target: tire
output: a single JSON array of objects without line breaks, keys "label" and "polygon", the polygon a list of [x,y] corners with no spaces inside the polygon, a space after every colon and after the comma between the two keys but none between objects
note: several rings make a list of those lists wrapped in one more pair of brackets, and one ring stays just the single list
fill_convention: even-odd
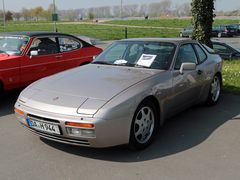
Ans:
[{"label": "tire", "polygon": [[209,91],[208,97],[206,103],[208,105],[213,105],[217,104],[218,100],[219,102],[221,92],[222,84],[221,86],[222,82],[221,84],[222,81],[219,75],[215,75],[211,83],[211,85]]},{"label": "tire", "polygon": [[145,100],[140,104],[135,112],[132,122],[131,127],[129,145],[130,149],[137,150],[143,149],[150,145],[156,135],[157,130],[159,125],[159,116],[156,109],[155,105],[149,100]]},{"label": "tire", "polygon": [[0,101],[2,99],[4,90],[3,87],[2,83],[0,81]]}]

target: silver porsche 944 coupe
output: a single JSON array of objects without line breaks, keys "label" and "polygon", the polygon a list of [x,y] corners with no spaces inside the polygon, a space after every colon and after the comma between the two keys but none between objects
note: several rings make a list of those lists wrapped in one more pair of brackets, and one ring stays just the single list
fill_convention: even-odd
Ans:
[{"label": "silver porsche 944 coupe", "polygon": [[133,39],[116,41],[111,45],[90,64],[63,72],[40,80],[32,84],[22,91],[15,105],[15,113],[20,123],[34,133],[44,138],[63,143],[100,148],[105,147],[127,144],[132,148],[139,149],[147,147],[153,140],[159,128],[167,118],[189,107],[199,103],[204,103],[212,105],[216,104],[219,99],[221,90],[222,78],[221,72],[222,66],[222,59],[210,49],[196,41],[180,39],[159,39]]}]

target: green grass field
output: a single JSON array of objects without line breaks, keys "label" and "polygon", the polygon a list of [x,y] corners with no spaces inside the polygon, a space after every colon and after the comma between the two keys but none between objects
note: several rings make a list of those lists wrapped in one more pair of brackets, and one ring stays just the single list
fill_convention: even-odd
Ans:
[{"label": "green grass field", "polygon": [[[74,34],[79,34],[92,37],[103,40],[114,40],[121,39],[125,38],[125,26],[138,26],[140,27],[128,27],[128,38],[145,37],[178,37],[180,29],[184,27],[190,26],[192,20],[188,19],[161,19],[157,20],[121,20],[109,21],[101,23],[80,24],[75,22],[71,23],[72,22],[63,23],[61,22],[57,24],[58,31],[60,32]],[[20,31],[53,31],[53,24],[49,22],[8,22],[6,28],[5,32]],[[221,24],[236,23],[239,21],[233,20],[216,20],[214,24]],[[0,31],[3,32],[3,26],[1,26]],[[141,28],[140,26],[148,27],[150,28]],[[123,25],[121,26],[116,26],[114,25]],[[163,27],[162,29],[159,27]]]},{"label": "green grass field", "polygon": [[[179,29],[186,27],[191,26],[191,19],[161,19],[157,20],[117,20],[105,22],[105,23],[110,24],[126,25],[137,26],[144,26],[161,27],[179,28],[181,28]],[[226,24],[239,23],[239,21],[237,20],[231,20],[217,19],[214,21],[214,25]]]},{"label": "green grass field", "polygon": [[240,95],[240,60],[237,60],[233,61],[224,61],[223,64],[223,91],[227,93],[230,93]]},{"label": "green grass field", "polygon": [[[124,39],[125,37],[125,27],[110,26],[106,26],[97,24],[80,24],[68,23],[64,24],[60,23],[56,25],[59,32],[74,34],[78,34],[92,37],[103,40],[113,40]],[[176,29],[165,31],[167,30],[162,29],[142,28],[133,28],[129,27],[128,30],[128,38],[145,37],[177,37],[179,33],[179,30],[174,30]],[[6,32],[20,31],[53,31],[53,25],[50,23],[21,23],[23,24],[15,23],[9,23],[6,27]],[[3,31],[3,27],[0,30]]]}]

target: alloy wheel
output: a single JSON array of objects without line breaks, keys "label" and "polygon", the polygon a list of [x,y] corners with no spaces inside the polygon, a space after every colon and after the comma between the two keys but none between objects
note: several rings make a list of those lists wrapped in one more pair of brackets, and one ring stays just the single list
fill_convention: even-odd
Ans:
[{"label": "alloy wheel", "polygon": [[153,133],[154,129],[155,121],[155,119],[153,111],[150,107],[142,107],[138,112],[135,119],[134,126],[134,134],[136,139],[138,143],[143,144],[147,142],[151,137]]}]

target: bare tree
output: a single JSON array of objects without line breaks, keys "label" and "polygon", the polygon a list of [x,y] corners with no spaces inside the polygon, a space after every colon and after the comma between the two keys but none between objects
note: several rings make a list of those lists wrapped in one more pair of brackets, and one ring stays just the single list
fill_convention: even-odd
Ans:
[{"label": "bare tree", "polygon": [[14,12],[13,14],[13,18],[18,21],[19,21],[22,16],[23,15],[19,12]]},{"label": "bare tree", "polygon": [[25,21],[26,21],[30,20],[31,16],[31,13],[29,9],[23,8],[22,7],[21,13]]},{"label": "bare tree", "polygon": [[11,11],[7,11],[5,15],[5,20],[8,21],[12,21],[13,19],[13,13]]},{"label": "bare tree", "polygon": [[90,8],[88,11],[88,18],[89,20],[93,20],[95,18],[94,9],[95,8]]},{"label": "bare tree", "polygon": [[43,13],[44,9],[40,6],[37,7],[32,9],[31,11],[32,17],[35,17],[38,22],[38,20],[40,15]]},{"label": "bare tree", "polygon": [[148,14],[148,6],[146,4],[142,4],[139,9],[139,16],[147,16]]},{"label": "bare tree", "polygon": [[121,7],[119,6],[114,6],[112,9],[112,13],[114,17],[120,17],[121,15],[120,10],[121,12]]},{"label": "bare tree", "polygon": [[136,4],[132,4],[134,5],[129,5],[123,6],[123,16],[128,17],[133,17],[138,15],[138,5]]},{"label": "bare tree", "polygon": [[190,3],[185,3],[181,4],[179,6],[179,4],[175,6],[175,9],[172,13],[173,15],[178,16],[190,16],[191,14],[191,7]]}]

